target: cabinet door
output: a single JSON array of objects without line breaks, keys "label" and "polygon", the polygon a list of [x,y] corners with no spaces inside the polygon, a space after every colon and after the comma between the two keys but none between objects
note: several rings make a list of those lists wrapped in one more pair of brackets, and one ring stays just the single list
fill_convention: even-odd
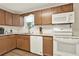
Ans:
[{"label": "cabinet door", "polygon": [[22,40],[23,39],[22,49],[27,50],[25,51],[30,51],[30,36],[23,36]]},{"label": "cabinet door", "polygon": [[62,7],[60,6],[56,7],[53,7],[52,9],[52,13],[55,14],[62,13]]},{"label": "cabinet door", "polygon": [[23,26],[24,22],[23,17],[19,15],[14,14],[13,17],[13,26]]},{"label": "cabinet door", "polygon": [[43,37],[43,54],[48,56],[52,56],[53,54],[53,38],[51,37],[45,37],[47,36]]},{"label": "cabinet door", "polygon": [[16,42],[15,37],[11,36],[6,36],[5,40],[6,42],[5,41],[6,45],[7,51],[11,50],[15,48],[16,48]]},{"label": "cabinet door", "polygon": [[5,25],[5,12],[2,10],[0,10],[0,25]]},{"label": "cabinet door", "polygon": [[12,14],[8,12],[5,12],[5,14],[6,18],[5,16],[6,22],[5,20],[6,25],[12,25]]},{"label": "cabinet door", "polygon": [[8,42],[9,44],[9,40],[8,40],[4,37],[0,37],[0,55],[5,53],[6,52],[10,50],[9,47]]},{"label": "cabinet door", "polygon": [[18,38],[17,41],[17,48],[24,49],[22,50],[30,51],[30,36],[20,36],[19,40]]},{"label": "cabinet door", "polygon": [[18,38],[17,41],[17,48],[21,48],[20,49],[22,48],[23,40],[24,39]]},{"label": "cabinet door", "polygon": [[41,36],[31,36],[30,39],[30,49],[32,53],[37,53],[35,54],[43,55],[43,49],[42,51],[43,47],[42,49],[43,45],[43,41]]},{"label": "cabinet door", "polygon": [[35,18],[34,16],[35,20],[35,22],[34,20],[36,26],[37,25],[42,25],[42,12],[41,11],[38,11],[34,12],[34,14]]},{"label": "cabinet door", "polygon": [[12,44],[12,49],[16,48],[16,39],[14,38],[11,40]]},{"label": "cabinet door", "polygon": [[73,4],[71,3],[72,4],[63,5],[62,8],[62,12],[65,12],[63,13],[68,12],[72,12],[73,10]]},{"label": "cabinet door", "polygon": [[0,37],[0,55],[5,53],[15,48],[16,47],[15,43],[16,45],[16,40],[15,42],[14,37],[4,36],[6,37]]},{"label": "cabinet door", "polygon": [[46,9],[42,10],[42,25],[51,25],[52,23],[52,9],[50,8],[51,9]]},{"label": "cabinet door", "polygon": [[12,49],[16,48],[16,41],[15,36],[11,36],[7,38],[9,39],[7,40],[11,41],[8,43],[10,43],[10,47],[8,48]]},{"label": "cabinet door", "polygon": [[73,10],[73,4],[71,3],[72,4],[68,4],[55,7],[52,8],[52,13],[55,14],[61,13],[72,12]]},{"label": "cabinet door", "polygon": [[4,53],[5,51],[5,43],[3,39],[1,37],[0,40],[0,55]]},{"label": "cabinet door", "polygon": [[4,39],[6,46],[5,44],[6,51],[8,51],[12,49],[11,46],[12,48],[12,43],[11,45],[12,42],[10,41],[12,40],[6,37],[6,39]]}]

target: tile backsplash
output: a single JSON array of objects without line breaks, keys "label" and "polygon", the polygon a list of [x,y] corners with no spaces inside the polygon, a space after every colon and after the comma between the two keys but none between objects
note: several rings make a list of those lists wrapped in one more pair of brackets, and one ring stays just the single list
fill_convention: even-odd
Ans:
[{"label": "tile backsplash", "polygon": [[[13,26],[0,26],[1,27],[3,27],[5,30],[5,34],[18,34],[22,32],[22,28],[24,27]],[[12,30],[12,33],[10,33],[10,30]]]},{"label": "tile backsplash", "polygon": [[[66,32],[71,33],[72,31],[72,27],[69,26],[71,25],[44,25],[46,26],[42,26],[42,30],[43,34],[53,34],[55,32],[65,32],[68,33]],[[41,26],[37,26],[33,27],[30,31],[32,33],[36,34],[40,34],[39,27]]]},{"label": "tile backsplash", "polygon": [[[40,32],[39,28],[42,27],[42,33],[45,34],[52,34],[57,31],[62,32],[72,32],[72,27],[71,29],[70,25],[47,25],[43,26],[35,26],[30,29],[30,33],[33,34],[40,34]],[[1,27],[2,27],[6,30],[4,31],[7,31],[7,34],[10,34],[10,30],[12,30],[12,34],[17,34],[28,33],[28,27],[23,27],[13,26],[0,26]]]}]

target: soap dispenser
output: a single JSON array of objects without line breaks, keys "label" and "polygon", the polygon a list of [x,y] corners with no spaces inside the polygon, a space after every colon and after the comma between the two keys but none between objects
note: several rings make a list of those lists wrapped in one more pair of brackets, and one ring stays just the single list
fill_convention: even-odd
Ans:
[{"label": "soap dispenser", "polygon": [[38,28],[40,29],[40,34],[42,34],[42,27]]}]

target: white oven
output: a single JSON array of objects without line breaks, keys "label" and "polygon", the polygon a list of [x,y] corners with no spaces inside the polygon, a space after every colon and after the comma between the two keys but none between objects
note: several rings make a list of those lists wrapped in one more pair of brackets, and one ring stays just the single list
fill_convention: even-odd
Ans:
[{"label": "white oven", "polygon": [[53,52],[54,54],[52,55],[57,56],[72,56],[79,55],[79,38],[74,38],[70,36],[54,36],[53,45],[53,49],[54,47]]},{"label": "white oven", "polygon": [[74,12],[68,12],[66,13],[54,14],[52,16],[52,24],[65,23],[74,23]]}]

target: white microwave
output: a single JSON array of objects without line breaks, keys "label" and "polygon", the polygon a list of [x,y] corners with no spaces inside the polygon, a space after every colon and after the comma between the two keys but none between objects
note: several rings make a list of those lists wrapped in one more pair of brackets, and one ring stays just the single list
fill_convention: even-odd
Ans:
[{"label": "white microwave", "polygon": [[52,16],[52,24],[65,23],[74,23],[74,12],[68,12],[66,13],[54,14]]}]

